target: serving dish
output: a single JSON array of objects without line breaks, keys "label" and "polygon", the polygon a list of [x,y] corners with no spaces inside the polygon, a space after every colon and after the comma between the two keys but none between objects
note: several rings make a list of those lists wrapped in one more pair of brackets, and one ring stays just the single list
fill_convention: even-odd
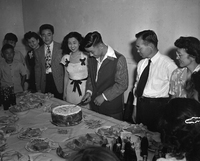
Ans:
[{"label": "serving dish", "polygon": [[40,128],[24,128],[26,129],[22,128],[19,133],[18,136],[18,138],[23,140],[26,139],[30,139],[36,137],[41,137],[42,135],[42,131],[44,131]]},{"label": "serving dish", "polygon": [[15,124],[11,124],[7,125],[0,127],[0,131],[1,129],[7,137],[8,136],[16,134],[20,131],[20,129],[19,125]]},{"label": "serving dish", "polygon": [[123,132],[123,129],[119,126],[103,126],[101,127],[96,129],[96,132],[98,135],[110,138],[115,138],[119,136],[121,136],[121,132]]},{"label": "serving dish", "polygon": [[103,138],[98,135],[94,133],[87,133],[89,134],[80,135],[67,140],[64,142],[60,143],[60,144],[56,151],[58,156],[60,156],[62,158],[66,159],[73,155],[73,154],[79,150],[89,146],[101,146],[103,144],[105,140]]},{"label": "serving dish", "polygon": [[12,124],[19,120],[19,118],[15,115],[4,115],[6,116],[1,116],[0,119],[0,126]]},{"label": "serving dish", "polygon": [[26,144],[25,149],[30,152],[39,152],[43,153],[45,152],[49,152],[53,149],[54,149],[58,147],[58,144],[47,138],[33,138]]}]

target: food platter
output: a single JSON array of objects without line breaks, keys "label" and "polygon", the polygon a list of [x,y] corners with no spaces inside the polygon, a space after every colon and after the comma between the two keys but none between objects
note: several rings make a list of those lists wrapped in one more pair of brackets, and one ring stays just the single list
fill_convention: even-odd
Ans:
[{"label": "food platter", "polygon": [[86,120],[85,118],[84,122],[89,129],[95,129],[101,127],[101,126],[103,123],[103,121],[94,119],[92,119]]},{"label": "food platter", "polygon": [[146,135],[151,136],[152,136],[156,133],[154,132],[152,132],[147,129],[147,127],[142,124],[134,124],[130,126],[124,128],[124,130],[130,132],[134,135],[136,135],[142,137]]},{"label": "food platter", "polygon": [[101,136],[104,136],[110,138],[115,138],[121,135],[122,130],[123,131],[121,127],[119,126],[103,126],[101,127],[96,129],[96,133]]},{"label": "food platter", "polygon": [[101,146],[105,141],[104,139],[96,134],[92,133],[88,134],[86,134],[75,137],[65,141],[66,142],[61,143],[57,149],[57,155],[61,157],[62,158],[66,159],[70,157],[73,154],[79,150],[86,147],[91,146]]},{"label": "food platter", "polygon": [[19,118],[15,115],[4,115],[6,116],[1,116],[0,119],[0,126],[11,124],[16,123],[14,122],[18,121]]},{"label": "food platter", "polygon": [[10,135],[8,136],[16,134],[20,131],[20,129],[19,125],[15,124],[9,124],[11,125],[7,125],[0,128],[0,130],[2,130],[3,131],[5,135]]},{"label": "food platter", "polygon": [[0,152],[1,152],[5,150],[6,142],[5,134],[1,129],[0,132]]},{"label": "food platter", "polygon": [[27,128],[25,129],[21,129],[21,130],[18,135],[18,138],[23,140],[24,139],[30,139],[36,137],[41,137],[42,133],[42,130],[39,128]]},{"label": "food platter", "polygon": [[41,107],[44,102],[45,102],[43,98],[42,100],[39,95],[34,93],[25,93],[20,96],[17,97],[19,97],[18,106],[24,107],[23,108],[21,111],[24,111],[26,109],[38,108]]},{"label": "food platter", "polygon": [[18,115],[18,116],[27,114],[29,111],[29,109],[27,105],[23,104],[16,104],[18,105],[11,106],[9,109],[10,112],[16,115]]},{"label": "food platter", "polygon": [[39,152],[43,153],[45,152],[49,152],[53,149],[57,148],[58,146],[58,144],[47,138],[32,138],[26,145],[25,147],[27,151],[32,152]]},{"label": "food platter", "polygon": [[1,158],[1,161],[22,161],[25,160],[23,161],[27,160],[28,161],[29,160],[29,156],[21,154],[20,152],[12,150],[13,151],[8,151],[2,154],[0,158]]}]

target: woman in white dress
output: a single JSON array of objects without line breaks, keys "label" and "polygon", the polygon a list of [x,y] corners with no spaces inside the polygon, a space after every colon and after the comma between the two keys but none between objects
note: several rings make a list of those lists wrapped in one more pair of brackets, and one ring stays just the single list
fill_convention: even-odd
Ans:
[{"label": "woman in white dress", "polygon": [[77,104],[81,102],[81,100],[85,93],[85,89],[86,81],[88,76],[87,61],[87,54],[86,56],[82,50],[81,52],[80,45],[83,38],[80,33],[76,32],[70,32],[69,34],[65,36],[63,41],[62,43],[63,57],[61,61],[61,62],[64,66],[65,72],[64,82],[64,86],[63,99],[68,102],[73,104]]}]

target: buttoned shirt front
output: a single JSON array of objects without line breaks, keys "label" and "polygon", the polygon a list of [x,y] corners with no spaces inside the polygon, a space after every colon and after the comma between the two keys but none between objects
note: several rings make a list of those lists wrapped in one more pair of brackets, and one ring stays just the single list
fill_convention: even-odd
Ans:
[{"label": "buttoned shirt front", "polygon": [[98,76],[98,72],[103,62],[108,56],[113,58],[117,58],[113,49],[112,49],[109,45],[106,53],[103,59],[102,60],[101,62],[100,59],[100,58],[95,59],[97,60],[97,68],[96,81],[97,83]]},{"label": "buttoned shirt front", "polygon": [[170,87],[169,94],[173,95],[173,98],[179,97],[180,99],[180,97],[185,98],[187,97],[187,93],[184,88],[185,84],[185,83],[191,76],[191,74],[200,70],[200,65],[197,65],[193,72],[189,75],[188,74],[188,69],[187,67],[181,68],[177,68],[177,69],[173,71],[170,82]]},{"label": "buttoned shirt front", "polygon": [[[144,97],[156,98],[163,97],[169,97],[168,91],[169,93],[169,88],[170,78],[172,73],[177,67],[172,59],[171,59],[167,56],[160,54],[159,50],[151,59],[151,63],[150,68],[149,75],[143,94]],[[134,92],[137,87],[137,84],[142,73],[146,66],[147,66],[148,62],[149,59],[145,58],[147,59],[143,59],[138,63],[137,72],[137,76],[134,90]],[[136,100],[135,98],[134,104],[136,104]]]},{"label": "buttoned shirt front", "polygon": [[6,61],[1,61],[0,66],[0,74],[1,86],[2,88],[12,86],[14,86],[14,91],[15,93],[22,92],[23,90],[21,84],[21,74],[22,76],[26,75],[26,69],[22,63],[16,60],[12,60],[14,61],[10,64],[7,64]]}]

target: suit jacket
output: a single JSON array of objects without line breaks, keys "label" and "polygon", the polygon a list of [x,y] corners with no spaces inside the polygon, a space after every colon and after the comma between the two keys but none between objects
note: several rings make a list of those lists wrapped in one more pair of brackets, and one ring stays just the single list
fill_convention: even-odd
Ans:
[{"label": "suit jacket", "polygon": [[[62,54],[61,45],[58,43],[54,41],[52,54],[51,65],[52,72],[55,84],[57,89],[59,93],[63,93],[63,88],[64,74],[64,70],[62,64],[60,64],[61,58],[62,58]],[[36,86],[37,92],[39,89],[43,93],[45,92],[46,82],[46,75],[45,58],[45,48],[43,44],[40,48],[35,51],[35,76]]]},{"label": "suit jacket", "polygon": [[[119,113],[123,111],[123,107],[124,101],[123,95],[128,86],[128,73],[126,60],[124,56],[116,52],[115,53],[117,59],[110,57],[106,58],[102,64],[99,70],[98,74],[98,78],[97,82],[95,81],[97,69],[97,62],[95,58],[89,58],[88,61],[89,77],[87,81],[86,88],[88,90],[92,91],[92,99],[90,103],[91,107],[91,109],[95,111],[106,115]],[[103,93],[107,99],[107,101],[105,101],[100,105],[102,106],[96,106],[93,101],[98,96],[102,94]]]}]

